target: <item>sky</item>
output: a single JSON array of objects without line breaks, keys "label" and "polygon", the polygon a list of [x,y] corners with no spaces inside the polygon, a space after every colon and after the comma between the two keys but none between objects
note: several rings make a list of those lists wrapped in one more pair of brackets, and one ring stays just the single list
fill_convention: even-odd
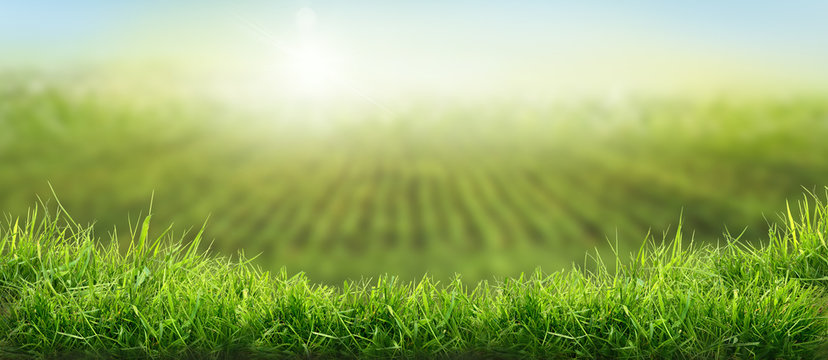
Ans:
[{"label": "sky", "polygon": [[287,53],[304,46],[302,30],[297,28],[297,12],[311,8],[316,19],[312,35],[328,68],[337,77],[372,88],[423,89],[465,92],[483,89],[661,88],[673,86],[713,87],[736,83],[751,86],[773,86],[777,84],[828,84],[828,43],[828,2],[815,0],[761,1],[730,0],[664,1],[567,1],[545,0],[519,1],[272,1],[247,0],[235,1],[43,1],[1,1],[0,9],[0,66],[55,67],[86,63],[168,61],[217,72],[247,69],[254,73],[291,71],[291,62],[305,61]]}]

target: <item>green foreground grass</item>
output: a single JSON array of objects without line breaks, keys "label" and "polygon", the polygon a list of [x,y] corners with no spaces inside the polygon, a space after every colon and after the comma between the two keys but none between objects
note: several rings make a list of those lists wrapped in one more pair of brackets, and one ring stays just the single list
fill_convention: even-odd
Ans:
[{"label": "green foreground grass", "polygon": [[201,232],[185,243],[168,235],[149,238],[150,216],[132,230],[133,240],[127,249],[118,249],[119,241],[99,242],[90,228],[77,225],[61,207],[49,213],[43,205],[31,210],[25,219],[10,219],[0,235],[0,357],[61,357],[65,355],[143,357],[393,357],[694,358],[820,358],[828,341],[828,321],[826,317],[828,274],[828,206],[817,197],[808,195],[797,208],[783,212],[784,223],[770,232],[769,241],[760,247],[744,245],[734,238],[722,246],[698,246],[682,238],[681,227],[668,242],[647,241],[636,255],[608,270],[597,257],[598,271],[587,273],[576,269],[548,274],[539,271],[529,276],[468,285],[458,278],[443,285],[424,277],[420,282],[402,283],[392,276],[341,284],[337,287],[311,284],[302,274],[290,276],[284,271],[275,275],[260,270],[242,255],[239,260],[211,256],[199,249]]}]

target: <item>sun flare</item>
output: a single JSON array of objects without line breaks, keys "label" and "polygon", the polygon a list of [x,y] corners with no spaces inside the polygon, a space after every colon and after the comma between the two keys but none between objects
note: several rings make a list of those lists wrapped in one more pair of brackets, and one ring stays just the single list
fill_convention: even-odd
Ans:
[{"label": "sun flare", "polygon": [[316,26],[317,22],[317,16],[315,11],[308,7],[304,7],[297,12],[295,16],[296,25],[300,31],[305,32],[312,32]]},{"label": "sun flare", "polygon": [[322,46],[311,43],[312,44],[305,44],[301,47],[292,51],[289,56],[287,70],[291,80],[297,91],[310,95],[321,95],[330,92],[335,87],[338,76],[338,72],[336,65],[335,57]]},{"label": "sun flare", "polygon": [[316,96],[330,93],[335,87],[339,74],[336,57],[322,41],[316,30],[318,19],[315,11],[308,7],[303,7],[295,14],[295,24],[298,31],[297,46],[287,51],[288,59],[287,69],[291,81],[296,91],[304,95]]}]

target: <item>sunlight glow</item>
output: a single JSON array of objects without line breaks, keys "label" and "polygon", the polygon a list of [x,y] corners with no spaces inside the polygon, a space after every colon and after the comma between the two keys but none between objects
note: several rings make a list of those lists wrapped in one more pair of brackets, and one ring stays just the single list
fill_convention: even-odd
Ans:
[{"label": "sunlight glow", "polygon": [[273,55],[283,61],[272,62],[273,66],[269,67],[270,71],[265,71],[266,76],[258,78],[269,78],[273,80],[272,75],[280,74],[287,77],[278,77],[274,80],[279,83],[285,83],[290,86],[290,92],[298,95],[312,98],[331,95],[334,90],[342,91],[341,95],[351,95],[362,99],[379,108],[389,116],[395,116],[394,112],[364,91],[346,81],[340,68],[342,58],[329,51],[329,47],[316,36],[314,28],[317,22],[316,14],[310,8],[304,8],[296,13],[296,24],[299,29],[298,46],[291,46],[280,41],[265,29],[241,16],[237,18],[242,26],[261,41],[272,47],[277,53]]},{"label": "sunlight glow", "polygon": [[303,7],[295,14],[295,22],[298,32],[298,45],[288,51],[288,62],[287,71],[295,89],[304,96],[316,96],[328,94],[335,86],[339,76],[336,64],[335,58],[330,51],[319,39],[316,33],[318,19],[315,11],[308,7]]},{"label": "sunlight glow", "polygon": [[291,51],[288,61],[288,65],[287,69],[291,80],[297,91],[305,95],[310,95],[314,96],[327,94],[335,87],[339,76],[336,64],[335,58],[322,47],[314,43],[308,43],[297,49]]},{"label": "sunlight glow", "polygon": [[312,32],[317,24],[317,17],[315,12],[311,8],[305,7],[296,12],[296,24],[300,31],[304,33]]}]

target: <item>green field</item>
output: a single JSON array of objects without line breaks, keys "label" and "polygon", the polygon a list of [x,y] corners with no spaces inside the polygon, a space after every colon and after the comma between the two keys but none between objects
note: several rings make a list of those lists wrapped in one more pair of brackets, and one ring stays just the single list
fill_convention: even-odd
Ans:
[{"label": "green field", "polygon": [[153,217],[158,232],[174,221],[175,230],[198,229],[209,216],[205,237],[214,252],[233,256],[241,249],[267,270],[306,273],[312,281],[335,282],[392,273],[409,282],[427,273],[445,281],[458,273],[471,282],[529,272],[539,265],[548,272],[584,263],[584,255],[595,248],[612,260],[610,244],[616,244],[623,255],[635,250],[650,230],[658,239],[682,217],[698,244],[721,242],[726,229],[748,243],[764,237],[783,203],[800,195],[804,189],[822,189],[828,178],[828,95],[806,94],[783,97],[711,96],[707,98],[668,96],[531,100],[516,97],[483,102],[422,97],[403,103],[388,101],[393,114],[369,104],[294,102],[278,97],[252,105],[243,99],[231,101],[196,85],[171,87],[164,77],[127,72],[58,74],[16,71],[0,77],[0,210],[21,215],[40,197],[46,200],[56,195],[80,224],[92,223],[103,238],[116,228],[125,240],[129,221],[147,213],[154,192]]},{"label": "green field", "polygon": [[828,66],[828,1],[757,2],[565,1],[486,2],[444,1],[84,1],[0,1],[0,360],[71,359],[712,359],[828,359]]}]

